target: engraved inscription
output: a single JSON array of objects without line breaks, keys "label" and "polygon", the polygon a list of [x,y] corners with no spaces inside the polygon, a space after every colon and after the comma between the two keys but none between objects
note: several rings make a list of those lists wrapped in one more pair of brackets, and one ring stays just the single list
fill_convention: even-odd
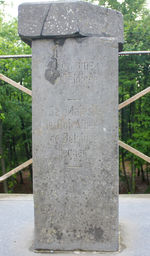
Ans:
[{"label": "engraved inscription", "polygon": [[[41,130],[49,131],[50,135],[48,141],[49,147],[55,147],[58,153],[57,157],[64,160],[65,165],[72,166],[82,166],[82,162],[87,160],[87,151],[91,142],[96,142],[96,136],[93,135],[99,129],[100,125],[98,116],[101,112],[101,122],[103,122],[102,118],[103,118],[101,109],[99,105],[93,103],[83,104],[82,99],[80,94],[79,94],[80,90],[78,87],[84,87],[88,88],[93,86],[94,81],[98,82],[99,77],[99,73],[101,70],[100,63],[93,60],[88,61],[80,59],[77,61],[73,60],[71,63],[66,61],[62,62],[60,58],[57,62],[57,69],[60,75],[59,80],[60,81],[67,86],[71,96],[79,95],[78,97],[74,98],[70,97],[66,98],[62,108],[59,103],[55,105],[51,105],[48,111],[48,115],[49,117],[47,123],[42,124]],[[71,94],[71,86],[76,95]],[[89,132],[94,130],[95,132]]]},{"label": "engraved inscription", "polygon": [[87,134],[80,134],[80,136],[75,132],[71,134],[70,134],[67,132],[64,133],[55,135],[53,135],[49,137],[49,141],[51,145],[54,144],[60,143],[60,140],[62,144],[65,144],[70,143],[68,144],[81,143],[79,144],[89,141],[90,138],[89,137]]},{"label": "engraved inscription", "polygon": [[[88,82],[92,82],[94,80],[98,80],[99,75],[100,67],[99,63],[94,63],[94,61],[88,61],[90,62],[80,60],[79,61],[70,63],[65,62],[65,64],[63,63],[59,63],[59,67],[58,68],[61,74],[61,78],[63,81],[67,81],[67,79],[70,83],[70,84],[78,86],[88,86],[89,88]],[[73,70],[75,69],[76,71]]]},{"label": "engraved inscription", "polygon": [[46,129],[50,129],[54,130],[61,129],[67,129],[67,130],[80,128],[81,129],[86,129],[95,128],[99,126],[98,120],[93,120],[87,119],[89,120],[77,119],[73,120],[71,119],[67,119],[66,117],[65,121],[62,117],[62,119],[59,119],[56,121],[53,120],[49,122],[45,125]]},{"label": "engraved inscription", "polygon": [[[68,104],[63,106],[63,114],[64,112],[66,116],[76,116],[80,117],[86,115],[99,115],[101,113],[101,109],[99,105],[95,104],[87,104],[89,105],[84,104],[84,105],[80,103],[80,99],[79,98],[79,102],[75,104],[76,103],[72,104],[71,102],[70,106],[68,102]],[[53,105],[49,108],[48,112],[50,117],[54,117],[53,116],[57,117],[61,117],[62,115],[62,113],[61,108]],[[67,101],[71,100],[69,99],[65,100]]]}]

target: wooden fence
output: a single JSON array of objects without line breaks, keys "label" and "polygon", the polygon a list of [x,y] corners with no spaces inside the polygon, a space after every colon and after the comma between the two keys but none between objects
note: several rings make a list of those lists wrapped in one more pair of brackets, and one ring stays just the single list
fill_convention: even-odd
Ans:
[{"label": "wooden fence", "polygon": [[[0,177],[0,182],[2,182],[4,181],[11,176],[26,168],[33,163],[33,160],[31,159],[29,160],[15,168],[7,173]],[[141,158],[149,163],[150,163],[150,157],[137,150],[134,148],[119,140],[118,144],[123,148],[128,151]],[[2,74],[0,74],[0,79],[11,85],[16,88],[29,95],[32,96],[32,91],[23,86],[7,77]],[[150,92],[150,86],[127,100],[118,105],[118,110],[119,110],[125,107],[138,99],[143,96]],[[131,52],[119,52],[119,56],[130,55],[137,55],[150,54],[150,51],[133,51]],[[30,58],[33,56],[31,55],[6,55],[8,56],[3,55],[5,56],[0,56],[0,59],[19,58]]]}]

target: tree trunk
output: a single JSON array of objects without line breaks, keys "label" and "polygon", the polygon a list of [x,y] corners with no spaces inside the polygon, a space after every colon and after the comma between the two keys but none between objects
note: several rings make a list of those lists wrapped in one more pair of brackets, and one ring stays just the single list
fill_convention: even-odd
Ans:
[{"label": "tree trunk", "polygon": [[[0,154],[1,162],[2,174],[4,175],[6,173],[5,162],[3,154],[3,149],[2,140],[3,132],[2,121],[0,118]],[[7,182],[6,179],[3,183],[3,185],[4,193],[8,193],[8,189]]]},{"label": "tree trunk", "polygon": [[142,177],[142,181],[145,182],[145,176],[142,164],[141,166],[141,171]]},{"label": "tree trunk", "polygon": [[127,187],[127,191],[130,192],[130,187],[127,175],[125,165],[124,154],[122,149],[121,158],[122,156],[122,167],[125,178]]},{"label": "tree trunk", "polygon": [[[31,152],[29,148],[29,146],[27,142],[25,142],[25,150],[27,158],[28,159],[32,158],[31,157]],[[20,116],[22,129],[24,131],[25,128],[24,121]],[[32,175],[32,167],[31,164],[29,167],[31,182],[33,178]],[[23,139],[25,141],[27,141],[27,136],[25,132],[22,133]]]},{"label": "tree trunk", "polygon": [[150,184],[149,179],[149,164],[147,162],[146,167],[146,172],[147,184],[149,185]]},{"label": "tree trunk", "polygon": [[134,161],[134,157],[132,157],[131,164],[131,193],[134,194],[135,192],[135,168]]},{"label": "tree trunk", "polygon": [[[13,146],[14,156],[15,164],[17,167],[19,163],[18,162],[17,154],[16,151],[15,142],[15,138],[13,135]],[[19,172],[20,178],[20,184],[24,184],[23,176],[21,171]]]},{"label": "tree trunk", "polygon": [[[128,177],[126,171],[125,163],[125,159],[123,149],[121,149],[121,155],[122,163],[122,167],[126,183],[128,193],[129,191],[130,193],[130,187]],[[121,112],[121,130],[120,128],[121,132],[121,138],[124,142],[125,136],[125,130],[124,115],[124,109],[122,109]],[[123,92],[122,93],[122,102],[124,101]]]}]

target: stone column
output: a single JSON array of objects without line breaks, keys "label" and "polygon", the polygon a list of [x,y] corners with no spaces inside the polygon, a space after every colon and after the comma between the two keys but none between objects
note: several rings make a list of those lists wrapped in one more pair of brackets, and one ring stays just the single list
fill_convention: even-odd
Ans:
[{"label": "stone column", "polygon": [[113,10],[93,5],[88,2],[75,2],[27,3],[19,6],[19,34],[23,40],[32,46],[32,80],[33,102],[33,156],[34,190],[35,226],[35,239],[34,243],[35,249],[65,250],[118,251],[118,246],[118,44],[123,43],[123,21],[121,13]]}]

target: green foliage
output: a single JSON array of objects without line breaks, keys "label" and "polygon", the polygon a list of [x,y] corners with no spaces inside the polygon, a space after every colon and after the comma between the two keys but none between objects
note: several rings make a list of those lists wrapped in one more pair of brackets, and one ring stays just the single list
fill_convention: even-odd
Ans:
[{"label": "green foliage", "polygon": [[[10,170],[23,162],[27,160],[31,157],[31,97],[21,92],[10,85],[0,80],[0,102],[1,112],[0,118],[2,119],[3,133],[3,153],[6,167],[6,171],[10,171]],[[11,55],[26,54],[30,54],[31,50],[26,44],[21,41],[18,35],[17,30],[17,21],[18,20],[14,19],[9,22],[2,22],[2,28],[0,32],[0,55]],[[31,59],[4,59],[0,61],[0,72],[15,81],[30,89],[31,89]],[[13,186],[16,182],[16,175],[9,179],[8,186],[9,184],[9,191],[13,191]],[[2,173],[0,170],[0,176]]]},{"label": "green foliage", "polygon": [[2,111],[2,107],[0,103],[0,119],[3,120],[5,119],[5,116],[3,112]]},{"label": "green foliage", "polygon": [[[0,80],[0,118],[3,128],[3,155],[6,165],[6,171],[10,170],[31,157],[31,97],[21,92]],[[124,19],[124,50],[130,51],[135,50],[150,50],[150,15],[149,11],[145,9],[145,0],[125,0],[121,2],[118,0],[99,0],[99,4],[122,12]],[[150,149],[150,114],[150,94],[148,94],[120,111],[120,130],[119,128],[120,139],[147,155],[149,155]],[[120,103],[146,88],[150,85],[150,56],[142,55],[144,56],[123,56],[119,58],[119,91]],[[120,148],[120,180],[126,184],[128,193],[134,193],[137,188],[136,179],[139,174],[143,181],[149,183],[149,165],[139,158]],[[0,55],[30,54],[30,48],[19,39],[17,32],[17,21],[14,19],[9,22],[4,22],[2,12],[0,12]],[[0,73],[5,75],[31,89],[31,59],[10,59],[8,60],[0,60]],[[16,180],[16,176],[9,178],[9,191],[13,191],[13,187]],[[0,0],[0,6],[3,7],[4,1]],[[130,171],[127,171],[126,162],[130,167]],[[149,186],[145,192],[149,194]],[[1,176],[1,168],[0,173]]]},{"label": "green foliage", "polygon": [[[150,29],[150,12],[144,8],[145,0],[125,0],[121,3],[116,0],[106,0],[102,1],[100,0],[99,3],[105,6],[121,11],[124,17],[124,50],[127,51],[150,50]],[[150,94],[148,94],[120,111],[120,132],[119,130],[120,137],[123,141],[137,149],[143,153],[149,156],[150,148],[150,125],[150,118],[149,114],[150,110]],[[150,85],[150,56],[143,55],[141,56],[123,56],[119,58],[119,93],[120,103],[131,97],[142,90],[146,88]],[[141,159],[122,149],[120,149],[120,153],[122,157],[120,157],[120,163],[130,161],[130,173],[125,168],[124,173],[120,172],[121,181],[123,179],[123,175],[126,182],[128,183],[127,179],[129,179],[129,185],[128,192],[135,193],[136,189],[136,184],[135,182],[138,169],[143,177],[147,171],[146,163]],[[147,183],[149,182],[149,178],[147,174]]]},{"label": "green foliage", "polygon": [[145,192],[145,194],[149,194],[150,192],[150,187],[149,185]]},{"label": "green foliage", "polygon": [[[120,2],[119,0],[98,0],[99,4],[109,8],[115,9],[123,13],[124,21],[124,51],[150,50],[150,12],[145,7],[146,0],[125,0]],[[134,147],[145,154],[149,156],[150,148],[150,118],[149,114],[150,110],[150,93],[135,102],[121,110],[119,115],[120,117],[120,128],[119,132],[121,140]],[[143,55],[141,56],[123,56],[119,58],[119,101],[122,102],[144,89],[150,86],[150,56]],[[120,180],[126,182],[127,186],[127,191],[133,194],[136,190],[136,177],[138,171],[141,175],[143,180],[149,183],[149,175],[148,171],[149,166],[143,160],[124,150],[120,149],[120,170]],[[127,160],[130,167],[130,173],[126,168]],[[147,173],[147,179],[144,178]]]}]

